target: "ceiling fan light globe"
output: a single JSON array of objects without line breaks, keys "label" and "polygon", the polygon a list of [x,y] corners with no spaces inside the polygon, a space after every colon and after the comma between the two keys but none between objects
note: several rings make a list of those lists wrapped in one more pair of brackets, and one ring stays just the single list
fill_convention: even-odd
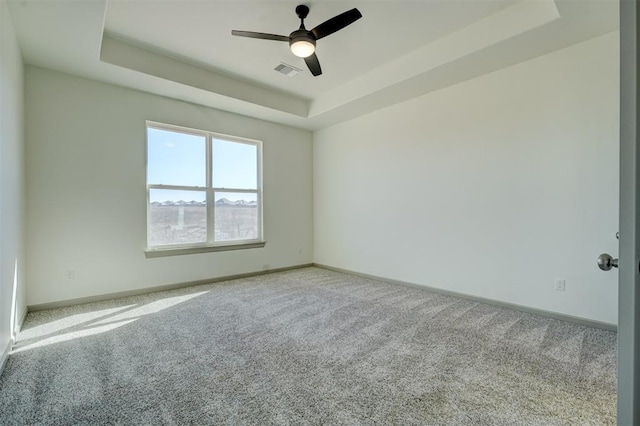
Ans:
[{"label": "ceiling fan light globe", "polygon": [[312,42],[304,40],[300,40],[292,43],[290,46],[292,53],[296,56],[303,58],[309,57],[311,55],[315,52],[315,46]]}]

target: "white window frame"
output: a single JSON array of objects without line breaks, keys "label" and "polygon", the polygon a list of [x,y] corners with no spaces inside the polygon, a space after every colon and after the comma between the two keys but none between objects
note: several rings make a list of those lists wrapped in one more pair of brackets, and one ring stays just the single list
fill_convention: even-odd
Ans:
[{"label": "white window frame", "polygon": [[[262,141],[246,138],[146,120],[145,125],[145,171],[146,193],[146,257],[155,257],[243,249],[264,247],[265,243],[263,235],[263,201],[262,178]],[[200,136],[206,138],[206,187],[157,184],[151,184],[147,183],[148,173],[148,129],[154,129],[182,133],[195,136]],[[159,189],[206,192],[207,241],[200,243],[178,244],[155,246],[149,246],[150,226],[150,193],[151,189]],[[247,240],[215,241],[215,193],[245,193],[256,194],[258,223],[257,238]],[[213,176],[213,139],[251,145],[257,148],[256,163],[257,180],[256,189],[238,188],[214,187]]]}]

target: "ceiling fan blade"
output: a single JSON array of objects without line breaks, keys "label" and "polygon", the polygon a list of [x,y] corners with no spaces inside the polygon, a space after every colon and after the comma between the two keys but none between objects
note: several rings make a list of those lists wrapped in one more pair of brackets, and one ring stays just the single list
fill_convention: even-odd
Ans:
[{"label": "ceiling fan blade", "polygon": [[287,36],[263,33],[247,31],[232,30],[232,35],[253,38],[269,40],[282,41],[289,42],[289,37]]},{"label": "ceiling fan blade", "polygon": [[330,19],[320,24],[311,30],[317,41],[318,40],[344,28],[362,17],[362,15],[357,8],[354,8]]},{"label": "ceiling fan blade", "polygon": [[313,53],[313,54],[305,58],[304,59],[309,69],[314,76],[318,76],[322,74],[322,72],[320,64],[318,59],[315,53]]}]

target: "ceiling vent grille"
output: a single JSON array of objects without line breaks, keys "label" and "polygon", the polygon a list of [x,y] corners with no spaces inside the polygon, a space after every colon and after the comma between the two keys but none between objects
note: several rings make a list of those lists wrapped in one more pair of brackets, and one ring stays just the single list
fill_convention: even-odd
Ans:
[{"label": "ceiling vent grille", "polygon": [[291,77],[292,77],[298,74],[301,70],[301,69],[295,67],[284,63],[280,64],[274,68],[274,70],[286,76]]}]

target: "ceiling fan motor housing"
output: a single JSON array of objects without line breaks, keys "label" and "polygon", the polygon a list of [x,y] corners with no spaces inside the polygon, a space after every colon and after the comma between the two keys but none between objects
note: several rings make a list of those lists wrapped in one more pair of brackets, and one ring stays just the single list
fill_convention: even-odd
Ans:
[{"label": "ceiling fan motor housing", "polygon": [[314,47],[316,44],[316,40],[311,32],[304,29],[300,29],[291,33],[289,42],[290,46],[297,42],[303,41],[311,43]]},{"label": "ceiling fan motor housing", "polygon": [[296,13],[301,21],[300,28],[297,30],[292,32],[289,37],[289,44],[292,52],[297,56],[305,58],[315,51],[316,42],[316,38],[311,31],[306,30],[304,23],[304,19],[308,16],[309,8],[305,5],[300,5],[296,7]]}]

